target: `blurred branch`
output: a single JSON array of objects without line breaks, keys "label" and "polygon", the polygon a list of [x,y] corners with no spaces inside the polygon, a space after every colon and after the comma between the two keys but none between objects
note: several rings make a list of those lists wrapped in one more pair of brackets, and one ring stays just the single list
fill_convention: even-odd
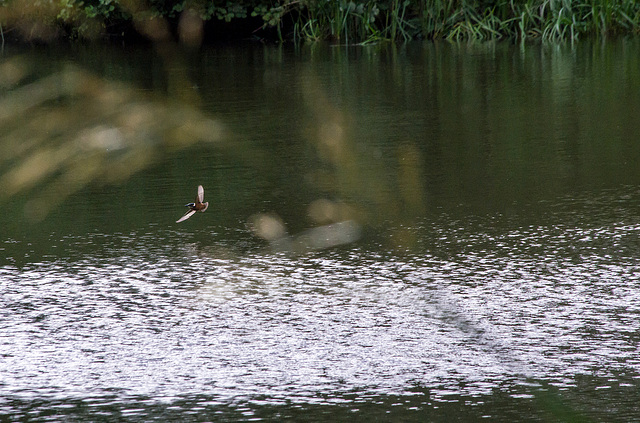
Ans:
[{"label": "blurred branch", "polygon": [[[10,90],[0,100],[0,199],[25,194],[38,186],[39,195],[25,205],[25,211],[33,218],[40,219],[64,199],[95,180],[109,183],[120,181],[143,169],[163,155],[163,151],[185,148],[197,142],[220,143],[229,136],[221,122],[205,116],[191,105],[171,100],[158,100],[141,94],[125,84],[103,80],[72,65],[66,65],[61,71]],[[22,56],[5,61],[0,68],[0,86],[12,86],[29,77],[28,65]]]}]

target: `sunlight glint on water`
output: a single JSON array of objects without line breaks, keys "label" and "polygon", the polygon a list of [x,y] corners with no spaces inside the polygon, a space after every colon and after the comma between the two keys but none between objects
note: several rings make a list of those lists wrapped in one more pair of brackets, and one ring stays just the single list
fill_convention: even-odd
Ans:
[{"label": "sunlight glint on water", "polygon": [[[271,400],[315,401],[318,393],[355,392],[402,395],[412,386],[435,386],[440,394],[481,395],[509,385],[526,385],[528,380],[544,380],[558,386],[573,387],[576,375],[594,373],[614,379],[617,371],[640,367],[636,346],[640,297],[637,291],[638,271],[634,261],[589,252],[599,237],[618,238],[640,232],[640,225],[588,229],[564,228],[561,238],[552,227],[521,228],[500,236],[487,233],[443,233],[439,242],[462,241],[470,250],[445,259],[430,254],[389,256],[359,248],[347,253],[323,253],[294,256],[265,253],[216,259],[208,249],[194,250],[186,244],[180,257],[169,251],[126,248],[128,236],[105,237],[110,250],[122,244],[121,256],[89,257],[73,262],[56,260],[22,268],[3,267],[3,321],[7,322],[2,341],[5,393],[18,396],[78,396],[119,392],[123,395],[170,397],[187,394],[209,394],[221,400],[265,396]],[[581,244],[585,249],[574,258],[554,259],[558,252]],[[540,245],[532,255],[529,245],[534,231]],[[175,233],[165,232],[166,245],[176,245]]]}]

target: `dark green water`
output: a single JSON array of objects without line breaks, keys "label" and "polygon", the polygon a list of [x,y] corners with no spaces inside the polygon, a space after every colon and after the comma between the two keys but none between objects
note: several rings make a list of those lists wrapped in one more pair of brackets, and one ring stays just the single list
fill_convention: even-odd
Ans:
[{"label": "dark green water", "polygon": [[[212,48],[190,53],[170,47],[6,50],[0,65],[0,203],[6,214],[0,227],[0,413],[6,421],[231,421],[261,419],[279,421],[632,421],[640,416],[640,265],[640,119],[640,42],[634,39],[570,45],[426,44],[356,48],[317,46],[294,49],[265,46]],[[200,184],[204,186],[209,209],[177,224]]]}]

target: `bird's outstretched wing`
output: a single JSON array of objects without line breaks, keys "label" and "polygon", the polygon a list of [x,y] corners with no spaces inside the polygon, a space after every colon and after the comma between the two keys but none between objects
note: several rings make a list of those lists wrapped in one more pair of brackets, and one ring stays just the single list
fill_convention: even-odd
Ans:
[{"label": "bird's outstretched wing", "polygon": [[198,187],[197,202],[202,203],[204,202],[204,189],[202,185],[199,185]]},{"label": "bird's outstretched wing", "polygon": [[178,223],[179,223],[186,220],[196,213],[196,211],[194,210],[189,210],[179,219],[175,222]]}]

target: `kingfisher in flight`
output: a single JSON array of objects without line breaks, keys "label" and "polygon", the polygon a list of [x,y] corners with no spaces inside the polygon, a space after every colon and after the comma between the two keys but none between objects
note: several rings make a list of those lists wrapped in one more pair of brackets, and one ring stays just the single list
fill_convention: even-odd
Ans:
[{"label": "kingfisher in flight", "polygon": [[194,203],[191,203],[184,205],[190,209],[180,218],[175,223],[179,223],[186,220],[198,211],[203,212],[208,208],[209,202],[203,202],[204,198],[204,189],[201,184],[198,187],[198,192]]}]

